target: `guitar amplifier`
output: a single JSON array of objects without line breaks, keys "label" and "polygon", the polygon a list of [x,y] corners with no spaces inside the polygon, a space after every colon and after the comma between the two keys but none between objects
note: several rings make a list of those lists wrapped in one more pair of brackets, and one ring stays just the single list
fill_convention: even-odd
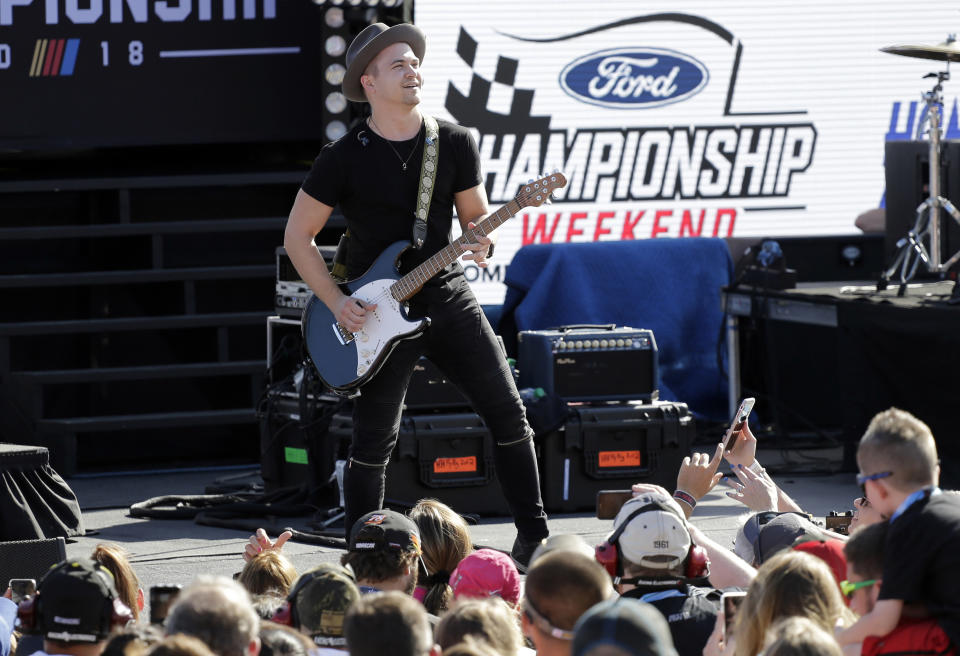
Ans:
[{"label": "guitar amplifier", "polygon": [[[295,268],[286,252],[283,246],[275,248],[276,272],[275,310],[278,316],[300,319],[308,301],[313,294],[308,285],[304,282]],[[331,268],[336,250],[336,246],[319,246],[318,248],[327,266]]]},{"label": "guitar amplifier", "polygon": [[518,336],[519,388],[541,388],[547,393],[570,401],[655,400],[659,395],[658,351],[652,330],[611,326],[574,326],[535,331],[521,331]]}]

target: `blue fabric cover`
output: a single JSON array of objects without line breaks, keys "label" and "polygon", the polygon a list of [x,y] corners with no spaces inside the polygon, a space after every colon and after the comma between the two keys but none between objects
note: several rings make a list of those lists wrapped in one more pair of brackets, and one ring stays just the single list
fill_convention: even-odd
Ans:
[{"label": "blue fabric cover", "polygon": [[732,261],[724,240],[713,238],[682,238],[586,243],[531,245],[518,250],[504,276],[507,290],[503,306],[503,319],[510,317],[517,331],[553,328],[571,324],[613,324],[653,330],[659,349],[661,399],[684,402],[700,416],[721,421],[727,420],[726,379],[717,364],[718,340],[723,340],[722,356],[726,362],[724,315],[721,308],[720,289],[731,281]]}]

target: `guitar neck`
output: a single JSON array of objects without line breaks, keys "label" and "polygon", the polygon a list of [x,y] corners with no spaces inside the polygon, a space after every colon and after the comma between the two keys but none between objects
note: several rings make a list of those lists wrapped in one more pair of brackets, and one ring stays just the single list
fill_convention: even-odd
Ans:
[{"label": "guitar neck", "polygon": [[391,295],[400,302],[406,301],[418,292],[428,280],[455,261],[466,251],[465,244],[476,243],[477,236],[485,236],[489,234],[518,212],[522,208],[515,198],[482,220],[472,229],[465,231],[462,235],[398,280],[391,287]]}]

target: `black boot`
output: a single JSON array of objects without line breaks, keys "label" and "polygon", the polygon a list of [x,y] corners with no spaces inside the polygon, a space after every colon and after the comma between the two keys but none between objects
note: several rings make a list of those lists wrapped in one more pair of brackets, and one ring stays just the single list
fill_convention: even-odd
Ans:
[{"label": "black boot", "polygon": [[504,496],[512,513],[518,533],[511,555],[524,572],[534,550],[549,534],[547,519],[542,503],[538,471],[532,438],[508,445],[496,445],[495,450],[495,466]]},{"label": "black boot", "polygon": [[354,523],[365,514],[382,508],[385,488],[385,466],[374,466],[364,465],[350,459],[344,471],[345,527],[345,537],[349,542],[350,532]]}]

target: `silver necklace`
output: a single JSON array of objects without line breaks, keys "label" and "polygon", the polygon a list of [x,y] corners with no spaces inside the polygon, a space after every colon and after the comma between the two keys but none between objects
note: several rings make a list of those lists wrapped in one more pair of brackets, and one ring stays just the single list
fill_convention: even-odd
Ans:
[{"label": "silver necklace", "polygon": [[393,143],[383,135],[383,132],[375,122],[371,115],[369,118],[371,124],[376,130],[376,131],[396,155],[401,163],[403,172],[407,170],[407,164],[411,158],[416,149],[417,145],[419,142],[420,131],[418,129],[417,140],[406,159],[404,159],[393,145]]}]

